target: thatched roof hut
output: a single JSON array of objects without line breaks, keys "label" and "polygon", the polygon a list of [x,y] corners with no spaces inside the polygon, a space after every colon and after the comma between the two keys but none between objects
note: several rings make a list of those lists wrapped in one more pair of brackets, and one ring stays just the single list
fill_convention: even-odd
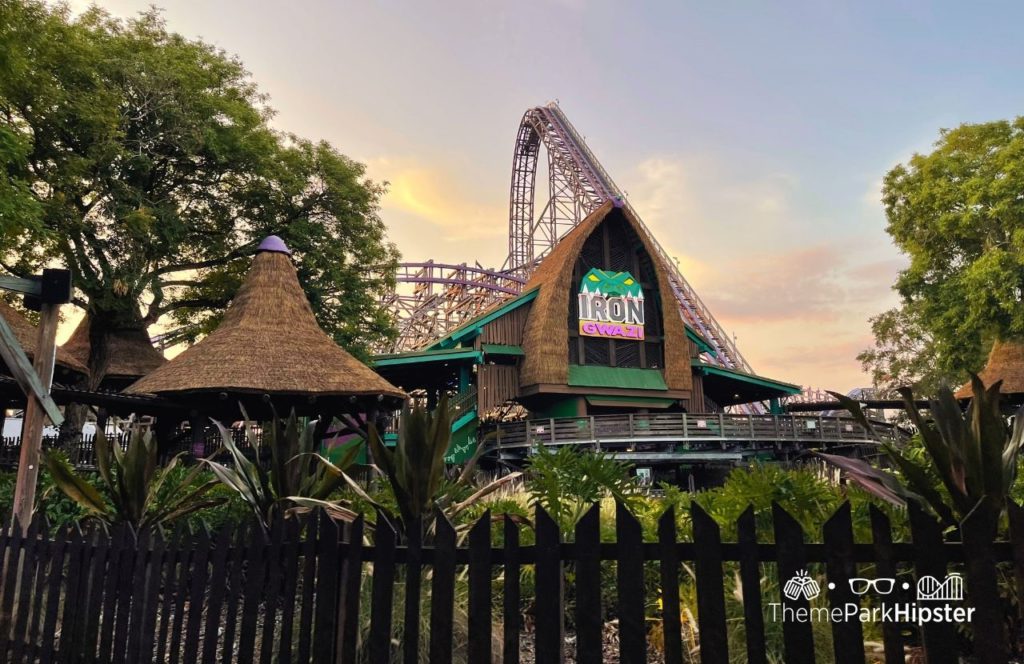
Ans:
[{"label": "thatched roof hut", "polygon": [[[568,382],[569,374],[567,311],[569,311],[574,266],[586,241],[597,228],[615,215],[624,220],[649,255],[656,256],[657,252],[640,223],[628,209],[609,201],[593,212],[559,242],[538,266],[523,291],[539,289],[526,323],[523,341],[525,356],[520,376],[521,385],[544,384],[564,384]],[[669,390],[690,390],[692,385],[691,357],[684,322],[679,314],[665,266],[655,259],[652,263],[656,275],[661,308],[664,313],[664,375]]]},{"label": "thatched roof hut", "polygon": [[[109,330],[107,334],[108,353],[107,368],[101,386],[108,389],[121,389],[166,363],[167,359],[153,346],[145,329],[139,328]],[[62,348],[84,365],[88,366],[91,349],[89,334],[89,317],[85,316]]]},{"label": "thatched roof hut", "polygon": [[404,393],[338,346],[319,326],[300,284],[287,247],[278,237],[270,236],[262,242],[243,283],[216,330],[208,336],[128,388],[127,393],[151,393],[191,402],[209,411],[210,395],[219,395],[228,401],[223,408],[234,408],[236,399],[257,408],[263,395],[268,395],[278,409],[289,406],[308,410],[329,408],[332,403],[353,409],[352,398],[364,405],[383,397],[393,403],[406,398]]},{"label": "thatched roof hut", "polygon": [[[37,327],[16,310],[5,302],[0,301],[0,313],[11,328],[20,345],[30,359],[34,359],[37,342],[38,332]],[[56,352],[56,359],[55,364],[56,374],[64,373],[63,378],[67,379],[75,375],[87,375],[87,366],[62,347],[57,347]],[[7,372],[1,359],[0,361],[0,371]]]},{"label": "thatched roof hut", "polygon": [[[1016,340],[1009,341],[996,341],[992,347],[986,365],[978,375],[987,387],[1002,379],[1001,394],[1016,397],[1017,401],[1024,400],[1024,342]],[[954,395],[959,399],[970,399],[973,395],[971,384],[969,380]]]}]

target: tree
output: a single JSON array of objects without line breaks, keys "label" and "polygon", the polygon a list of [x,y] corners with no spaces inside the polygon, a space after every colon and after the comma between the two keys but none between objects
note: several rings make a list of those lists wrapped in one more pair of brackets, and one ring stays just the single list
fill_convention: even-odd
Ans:
[{"label": "tree", "polygon": [[312,142],[272,129],[272,111],[240,61],[207,44],[169,32],[156,9],[122,21],[94,7],[75,18],[64,5],[50,6],[36,0],[0,0],[0,166],[7,175],[0,182],[0,267],[11,274],[27,275],[56,260],[74,270],[77,305],[90,314],[93,384],[105,374],[105,335],[112,328],[146,328],[161,320],[170,326],[169,341],[189,341],[211,329],[239,284],[251,254],[262,237],[277,233],[292,247],[300,277],[320,324],[343,346],[364,357],[371,343],[394,335],[393,324],[379,300],[391,285],[398,256],[378,215],[383,186],[366,179],[364,167],[323,142]]},{"label": "tree", "polygon": [[888,221],[887,230],[897,247],[910,258],[910,266],[901,272],[894,286],[902,301],[899,309],[873,319],[877,346],[860,357],[877,375],[890,373],[886,367],[903,367],[931,382],[961,382],[968,372],[980,370],[992,341],[1024,337],[1024,307],[1021,300],[1024,287],[1024,169],[1024,116],[1015,120],[962,125],[952,130],[943,130],[933,152],[927,155],[915,154],[908,163],[894,167],[884,179],[883,200]]}]

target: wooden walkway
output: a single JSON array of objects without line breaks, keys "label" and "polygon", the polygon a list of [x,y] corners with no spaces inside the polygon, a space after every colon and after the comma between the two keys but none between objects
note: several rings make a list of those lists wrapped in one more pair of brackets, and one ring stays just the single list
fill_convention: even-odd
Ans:
[{"label": "wooden walkway", "polygon": [[768,449],[800,449],[857,445],[876,446],[881,442],[905,440],[908,433],[887,423],[876,423],[870,432],[852,418],[824,416],[658,413],[653,414],[603,415],[577,417],[536,419],[498,424],[495,445],[499,451],[569,444],[592,446],[597,449],[614,453],[631,454],[642,445],[644,451],[672,455],[711,450],[726,450],[739,446],[747,450]]}]

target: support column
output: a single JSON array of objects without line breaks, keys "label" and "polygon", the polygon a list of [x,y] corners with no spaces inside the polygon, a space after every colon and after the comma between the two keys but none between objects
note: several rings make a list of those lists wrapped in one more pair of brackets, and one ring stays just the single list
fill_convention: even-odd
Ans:
[{"label": "support column", "polygon": [[[42,437],[45,420],[45,414],[38,398],[28,394],[23,424],[19,462],[15,489],[13,510],[23,529],[27,529],[33,512],[42,446]],[[33,367],[44,389],[48,393],[51,386],[54,369],[56,343],[55,339],[59,318],[59,304],[43,303],[40,309],[40,318],[35,356],[33,360]]]}]

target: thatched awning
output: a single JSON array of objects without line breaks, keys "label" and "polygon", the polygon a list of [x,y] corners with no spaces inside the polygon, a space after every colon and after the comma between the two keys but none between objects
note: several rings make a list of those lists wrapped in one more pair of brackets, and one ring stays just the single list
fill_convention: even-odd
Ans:
[{"label": "thatched awning", "polygon": [[261,244],[243,283],[216,330],[193,346],[129,387],[125,392],[183,396],[216,393],[236,398],[240,395],[264,395],[320,401],[321,397],[386,397],[398,400],[406,395],[340,347],[320,328],[299,282],[288,249],[279,238],[271,236]]},{"label": "thatched awning", "polygon": [[569,384],[567,312],[571,309],[570,292],[574,266],[585,242],[600,225],[614,215],[621,216],[632,229],[652,258],[664,315],[663,325],[664,333],[665,381],[669,390],[689,390],[692,386],[689,343],[685,326],[674,298],[666,269],[657,258],[657,252],[641,225],[628,209],[619,207],[610,200],[592,213],[562,239],[538,266],[524,290],[540,288],[527,320],[522,347],[525,355],[520,376],[520,385],[551,384]]},{"label": "thatched awning", "polygon": [[[11,328],[21,347],[30,359],[34,360],[38,334],[38,329],[18,311],[5,302],[0,301],[0,313]],[[81,375],[87,374],[86,365],[78,360],[75,356],[62,347],[56,349],[55,363],[57,367]],[[3,365],[0,360],[0,369]]]},{"label": "thatched awning", "polygon": [[[997,341],[993,344],[985,368],[978,374],[985,386],[989,386],[1002,379],[1001,391],[1002,395],[1024,395],[1024,342],[1013,340],[1011,341]],[[973,395],[971,384],[968,380],[954,395],[959,399],[970,399]]]},{"label": "thatched awning", "polygon": [[[140,328],[110,330],[107,334],[108,360],[103,382],[120,381],[134,381],[166,363],[167,359],[152,345],[147,330]],[[62,348],[84,365],[88,366],[91,349],[89,334],[89,317],[85,316]]]}]

